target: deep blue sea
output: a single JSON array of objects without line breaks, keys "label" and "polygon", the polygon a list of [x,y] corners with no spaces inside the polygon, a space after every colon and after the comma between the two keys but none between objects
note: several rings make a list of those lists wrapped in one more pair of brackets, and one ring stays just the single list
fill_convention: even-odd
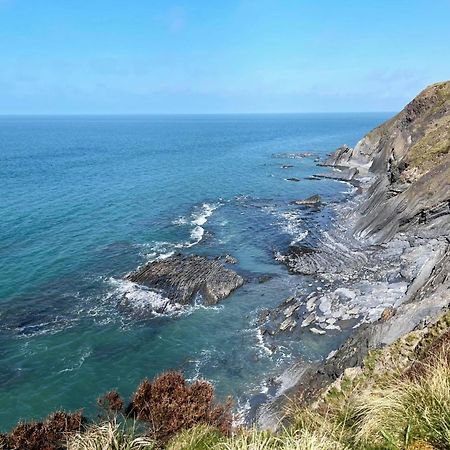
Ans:
[{"label": "deep blue sea", "polygon": [[[320,359],[340,343],[339,336],[317,336],[307,332],[299,339],[287,339],[273,352],[263,346],[255,321],[261,308],[276,306],[303,285],[311,285],[315,281],[291,275],[273,259],[273,249],[282,251],[312,228],[328,227],[333,218],[327,208],[311,213],[288,202],[319,193],[327,203],[344,201],[351,189],[347,184],[329,180],[313,180],[307,178],[326,169],[316,167],[316,157],[322,157],[344,143],[354,145],[365,133],[388,118],[389,114],[231,115],[0,117],[0,431],[5,431],[19,419],[39,418],[59,407],[72,410],[84,407],[87,414],[95,414],[95,398],[114,387],[127,397],[141,380],[169,369],[182,369],[189,379],[202,377],[214,382],[219,396],[233,395],[238,406],[244,405],[250,396],[263,390],[268,378],[277,375],[297,358]],[[230,254],[239,260],[234,268],[249,281],[217,306],[205,307],[199,304],[156,317],[145,313],[158,296],[122,280],[124,275],[145,262],[174,252],[216,256]],[[124,297],[137,307],[132,310],[120,308]],[[311,152],[313,157],[291,158],[297,152]],[[262,274],[272,276],[265,284],[257,281]],[[285,180],[294,176],[299,182]]]}]

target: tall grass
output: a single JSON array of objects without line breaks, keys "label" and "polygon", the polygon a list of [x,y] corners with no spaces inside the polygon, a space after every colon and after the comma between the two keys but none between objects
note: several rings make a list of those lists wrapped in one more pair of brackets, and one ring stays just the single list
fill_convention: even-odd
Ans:
[{"label": "tall grass", "polygon": [[83,432],[70,435],[67,442],[67,450],[152,450],[156,448],[155,442],[148,438],[144,437],[135,437],[135,427],[127,428],[126,425],[122,425],[115,421],[109,421],[102,424],[92,425]]},{"label": "tall grass", "polygon": [[414,442],[419,441],[425,442],[439,449],[450,449],[450,367],[445,354],[437,357],[433,364],[430,364],[421,376],[392,380],[384,386],[368,391],[361,396],[356,403],[356,441],[362,444],[385,444],[387,448],[402,449]]}]

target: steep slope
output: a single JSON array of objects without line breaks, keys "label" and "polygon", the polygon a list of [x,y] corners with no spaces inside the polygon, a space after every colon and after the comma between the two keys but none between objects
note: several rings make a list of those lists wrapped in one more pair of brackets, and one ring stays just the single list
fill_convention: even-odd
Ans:
[{"label": "steep slope", "polygon": [[340,148],[326,163],[330,165],[358,169],[360,176],[365,176],[370,187],[367,192],[365,200],[361,203],[357,211],[361,216],[355,225],[354,232],[361,237],[370,237],[373,242],[377,243],[389,241],[396,232],[405,230],[416,224],[421,223],[424,230],[434,234],[449,234],[450,227],[450,81],[435,84],[425,89],[396,116],[371,132],[352,149],[346,147]]},{"label": "steep slope", "polygon": [[[348,368],[361,365],[369,351],[391,344],[405,334],[433,323],[449,308],[450,300],[450,81],[432,85],[424,90],[397,115],[365,136],[353,149],[343,145],[324,164],[333,167],[338,175],[345,172],[352,173],[352,181],[360,185],[359,194],[340,214],[336,226],[319,235],[314,249],[302,248],[277,256],[292,272],[319,276],[327,283],[320,291],[293,298],[291,302],[297,309],[290,322],[306,329],[312,326],[322,334],[330,332],[324,323],[331,316],[334,326],[345,327],[346,319],[357,320],[356,330],[342,347],[322,363],[298,362],[280,378],[287,387],[275,400],[263,406],[259,412],[258,422],[261,427],[277,428],[287,398],[300,395],[308,402],[313,401],[325,386],[337,378]],[[287,313],[283,303],[274,314],[275,318]]]}]

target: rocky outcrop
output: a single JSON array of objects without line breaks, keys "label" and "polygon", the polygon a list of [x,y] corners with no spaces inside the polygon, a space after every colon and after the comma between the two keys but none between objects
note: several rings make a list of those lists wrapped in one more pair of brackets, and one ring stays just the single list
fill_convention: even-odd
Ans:
[{"label": "rocky outcrop", "polygon": [[356,212],[358,219],[353,232],[376,243],[387,242],[399,231],[404,231],[419,223],[439,235],[450,230],[450,82],[443,82],[431,86],[424,90],[396,116],[367,135],[352,149],[346,146],[339,149],[325,162],[329,165],[340,168],[345,167],[349,170],[358,170],[359,174],[366,177],[367,190],[364,198]]},{"label": "rocky outcrop", "polygon": [[321,204],[322,200],[320,196],[316,194],[305,199],[301,200],[295,200],[291,202],[290,203],[294,205],[303,206],[316,206]]},{"label": "rocky outcrop", "polygon": [[188,256],[177,254],[166,259],[151,262],[126,276],[127,280],[153,288],[161,292],[172,302],[184,305],[193,302],[199,293],[205,304],[211,305],[228,296],[244,283],[244,279],[234,271],[227,268],[217,259],[211,259],[201,256]]}]

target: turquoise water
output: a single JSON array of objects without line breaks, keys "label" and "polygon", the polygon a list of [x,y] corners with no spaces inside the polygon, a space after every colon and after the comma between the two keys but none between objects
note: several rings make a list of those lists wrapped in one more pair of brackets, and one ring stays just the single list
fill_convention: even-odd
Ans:
[{"label": "turquoise water", "polygon": [[[344,143],[352,145],[369,130],[386,119],[388,114],[318,114],[314,115],[266,115],[58,117],[0,117],[0,415],[0,431],[10,428],[19,418],[40,418],[59,406],[68,409],[86,408],[86,413],[95,413],[95,398],[113,387],[128,396],[139,381],[171,368],[183,370],[188,378],[204,377],[214,382],[219,396],[233,395],[241,407],[251,395],[260,392],[269,377],[278,374],[296,358],[319,359],[340,343],[340,336],[315,336],[307,332],[299,338],[281,338],[279,347],[272,352],[261,344],[255,321],[261,308],[275,306],[301,286],[307,287],[315,281],[292,276],[272,259],[273,249],[282,250],[306,231],[328,226],[333,214],[327,208],[314,212],[302,211],[288,202],[318,193],[329,203],[345,200],[350,186],[330,180],[313,181],[306,178],[323,170],[316,167],[315,157],[292,159],[285,153],[310,152],[322,156]],[[121,280],[124,275],[144,262],[175,251],[212,255],[231,254],[239,260],[235,268],[248,282],[216,308],[198,305],[157,317],[148,314],[148,305],[155,300],[151,293]],[[125,295],[136,307],[131,309],[120,306]],[[273,278],[262,284],[257,281],[262,274]],[[290,177],[300,178],[300,183],[285,180]]]}]

